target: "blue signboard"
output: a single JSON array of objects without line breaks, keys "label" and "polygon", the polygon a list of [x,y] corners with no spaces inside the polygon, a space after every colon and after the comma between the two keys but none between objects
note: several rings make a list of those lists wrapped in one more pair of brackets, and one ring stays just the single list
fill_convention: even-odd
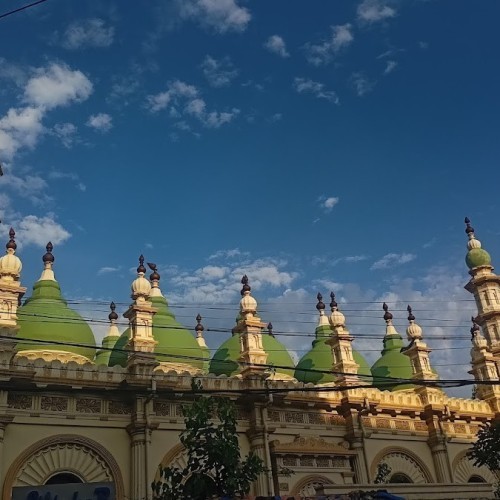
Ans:
[{"label": "blue signboard", "polygon": [[69,484],[19,487],[14,487],[12,491],[12,500],[116,500],[115,489],[113,483],[73,483]]}]

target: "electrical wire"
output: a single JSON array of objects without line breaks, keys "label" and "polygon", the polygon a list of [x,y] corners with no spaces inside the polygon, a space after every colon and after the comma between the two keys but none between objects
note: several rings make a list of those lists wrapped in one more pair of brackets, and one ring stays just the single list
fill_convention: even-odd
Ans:
[{"label": "electrical wire", "polygon": [[21,11],[23,11],[30,8],[42,3],[46,2],[48,0],[38,0],[38,1],[28,4],[16,9],[10,11],[3,14],[0,14],[0,19],[12,15]]}]

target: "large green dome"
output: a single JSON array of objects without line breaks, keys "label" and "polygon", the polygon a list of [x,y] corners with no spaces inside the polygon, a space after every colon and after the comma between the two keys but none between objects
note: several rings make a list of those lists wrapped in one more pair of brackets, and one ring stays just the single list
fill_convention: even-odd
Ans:
[{"label": "large green dome", "polygon": [[[188,365],[191,370],[193,368],[203,370],[203,360],[206,356],[198,344],[194,336],[177,321],[168,306],[167,300],[162,296],[154,296],[149,299],[157,312],[153,317],[153,337],[158,343],[155,349],[156,360],[161,363],[166,362]],[[130,330],[128,327],[116,342],[109,361],[109,366],[119,365],[125,367],[127,362],[127,358],[126,345],[129,339]]]},{"label": "large green dome", "polygon": [[413,385],[409,383],[391,385],[390,378],[411,379],[413,374],[410,358],[401,352],[401,349],[404,345],[401,336],[397,333],[384,336],[383,343],[384,347],[382,351],[382,356],[375,362],[371,368],[374,386],[382,390],[388,390],[393,391],[413,388]]},{"label": "large green dome", "polygon": [[466,257],[466,264],[470,270],[480,266],[491,265],[491,258],[488,252],[481,248],[473,248],[467,252]]},{"label": "large green dome", "polygon": [[[238,359],[240,355],[240,334],[235,334],[224,342],[218,349],[211,360],[209,372],[218,375],[234,376],[238,374],[240,370]],[[290,367],[290,369],[282,368],[276,368],[276,372],[290,377],[294,377],[294,364],[292,359],[285,346],[281,343],[273,336],[266,333],[262,335],[264,349],[268,355],[266,364],[283,367]]]},{"label": "large green dome", "polygon": [[[325,371],[332,372],[333,361],[332,346],[326,343],[331,334],[331,329],[327,326],[321,326],[316,329],[316,338],[312,344],[312,349],[302,357],[296,367],[295,374],[295,378],[299,381],[306,383],[321,384],[335,382],[336,376],[331,373],[320,373]],[[371,373],[369,365],[361,354],[357,351],[353,349],[353,357],[355,362],[359,365],[358,374],[370,377],[361,379],[367,383],[371,382]],[[319,370],[317,372],[308,370]]]},{"label": "large green dome", "polygon": [[[96,350],[95,338],[91,329],[78,312],[71,309],[62,297],[59,284],[53,280],[39,280],[34,285],[32,295],[18,311],[20,330],[18,334],[19,338],[28,339],[34,342],[18,342],[16,349],[21,355],[23,351],[30,351],[47,350],[73,353],[85,357],[90,361],[94,359]],[[82,346],[72,346],[65,344],[72,343],[82,344]]]}]

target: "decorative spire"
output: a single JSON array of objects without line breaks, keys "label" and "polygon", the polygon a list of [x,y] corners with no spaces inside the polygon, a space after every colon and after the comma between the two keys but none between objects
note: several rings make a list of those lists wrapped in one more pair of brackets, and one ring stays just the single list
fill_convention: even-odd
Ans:
[{"label": "decorative spire", "polygon": [[323,302],[323,298],[321,293],[318,293],[317,296],[318,304],[317,302],[316,308],[319,313],[319,316],[318,327],[327,326],[329,326],[329,323],[328,316],[325,315],[325,305]]},{"label": "decorative spire", "polygon": [[242,315],[245,319],[249,319],[256,315],[257,307],[257,301],[250,295],[251,291],[251,287],[248,283],[249,281],[247,275],[244,275],[241,280],[243,286],[241,292],[242,298],[240,301],[240,310]]},{"label": "decorative spire", "polygon": [[407,328],[406,332],[409,340],[416,340],[422,338],[422,329],[419,325],[415,323],[415,317],[412,312],[412,309],[410,305],[407,306],[409,326]]},{"label": "decorative spire", "polygon": [[157,296],[161,297],[163,295],[159,286],[160,276],[157,270],[157,265],[154,263],[148,263],[150,262],[146,263],[152,272],[150,275],[150,279],[152,290],[151,288],[150,297]]},{"label": "decorative spire", "polygon": [[15,240],[15,231],[10,227],[9,234],[9,240],[6,246],[6,255],[0,258],[0,279],[11,281],[19,279],[22,268],[22,264],[19,258],[15,254],[17,247]]},{"label": "decorative spire", "polygon": [[393,317],[392,313],[390,313],[388,309],[388,306],[384,301],[383,306],[384,314],[383,318],[388,324],[388,322],[392,322]]},{"label": "decorative spire", "polygon": [[268,332],[269,335],[274,338],[273,327],[272,323],[270,321],[267,326]]},{"label": "decorative spire", "polygon": [[471,222],[469,218],[465,217],[464,221],[466,225],[466,227],[465,231],[468,236],[469,240],[467,244],[467,246],[468,250],[477,249],[477,248],[481,248],[481,242],[477,239],[475,237],[475,231],[473,227],[471,226]]},{"label": "decorative spire", "polygon": [[17,245],[15,241],[15,232],[13,228],[11,227],[9,231],[9,241],[6,245],[6,248],[7,250],[12,249],[14,252],[17,248]]},{"label": "decorative spire", "polygon": [[131,287],[132,291],[132,298],[137,302],[144,302],[149,298],[151,290],[151,285],[148,280],[143,277],[146,272],[146,268],[144,266],[144,259],[143,255],[140,255],[139,260],[139,265],[137,269],[138,276],[132,283]]},{"label": "decorative spire", "polygon": [[43,255],[42,260],[44,264],[44,269],[41,275],[40,280],[45,280],[56,281],[53,269],[53,265],[55,258],[52,253],[53,247],[52,243],[49,241],[46,246],[46,253]]},{"label": "decorative spire", "polygon": [[338,309],[338,305],[335,299],[335,295],[333,291],[330,294],[331,299],[330,306],[331,310],[330,321],[330,325],[335,328],[336,327],[345,327],[345,317]]}]

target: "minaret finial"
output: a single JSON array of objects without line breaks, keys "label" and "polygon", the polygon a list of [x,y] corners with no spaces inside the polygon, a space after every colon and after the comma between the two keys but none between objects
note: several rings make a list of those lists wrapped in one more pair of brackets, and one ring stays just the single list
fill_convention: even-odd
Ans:
[{"label": "minaret finial", "polygon": [[14,252],[17,248],[17,245],[15,241],[15,232],[13,228],[11,227],[9,231],[9,238],[10,238],[7,244],[6,243],[6,248],[7,250],[12,249]]},{"label": "minaret finial", "polygon": [[331,301],[330,303],[330,307],[332,311],[336,310],[338,307],[338,305],[336,301],[335,300],[335,293],[332,291],[330,294]]},{"label": "minaret finial", "polygon": [[241,292],[240,292],[242,296],[246,293],[244,292],[250,292],[251,290],[251,288],[249,284],[249,280],[246,274],[242,277],[241,282],[242,286],[243,285]]},{"label": "minaret finial", "polygon": [[109,315],[108,314],[108,318],[112,324],[116,322],[118,319],[118,314],[115,312],[116,308],[116,304],[112,301],[110,304],[110,309],[111,311]]},{"label": "minaret finial", "polygon": [[42,256],[42,260],[44,264],[44,269],[41,275],[40,280],[45,280],[56,281],[53,269],[53,265],[55,258],[52,252],[53,250],[53,244],[49,241],[46,246],[46,253]]},{"label": "minaret finial", "polygon": [[160,275],[157,270],[157,266],[155,263],[151,263],[147,262],[148,267],[153,271],[150,275],[150,280],[152,288],[150,296],[162,296],[162,294],[159,286],[160,276]]},{"label": "minaret finial", "polygon": [[383,306],[384,314],[383,319],[387,322],[388,322],[392,321],[393,317],[392,313],[390,313],[388,309],[389,309],[387,304],[384,301]]},{"label": "minaret finial", "polygon": [[407,336],[409,340],[422,340],[422,329],[419,325],[415,323],[415,317],[412,312],[412,308],[409,304],[407,307],[409,325],[406,330]]},{"label": "minaret finial", "polygon": [[145,274],[147,270],[146,269],[144,265],[144,256],[141,254],[139,257],[139,265],[137,269],[137,272],[140,273]]},{"label": "minaret finial", "polygon": [[144,265],[144,256],[141,254],[139,258],[139,265],[137,269],[138,277],[133,281],[131,286],[132,292],[132,298],[137,302],[142,302],[146,301],[149,297],[151,292],[151,285],[148,280],[144,278],[144,274],[146,273],[146,269]]}]

